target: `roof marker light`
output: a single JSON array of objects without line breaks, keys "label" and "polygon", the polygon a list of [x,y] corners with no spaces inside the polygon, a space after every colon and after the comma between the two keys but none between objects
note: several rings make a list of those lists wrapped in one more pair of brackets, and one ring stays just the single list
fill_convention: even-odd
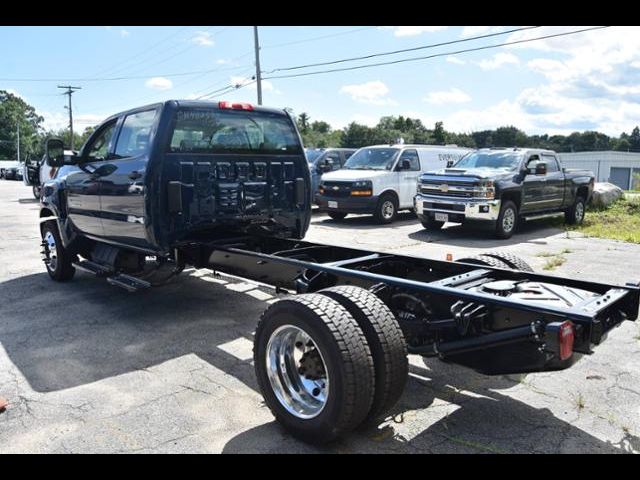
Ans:
[{"label": "roof marker light", "polygon": [[218,105],[220,109],[240,110],[247,111],[254,111],[254,106],[248,103],[234,102],[224,101],[220,101]]}]

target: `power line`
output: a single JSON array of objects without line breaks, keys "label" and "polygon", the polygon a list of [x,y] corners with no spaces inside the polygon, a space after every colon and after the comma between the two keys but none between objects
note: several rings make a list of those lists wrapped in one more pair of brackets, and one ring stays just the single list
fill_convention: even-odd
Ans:
[{"label": "power line", "polygon": [[377,26],[368,26],[370,27],[359,28],[337,33],[303,39],[295,41],[287,42],[278,44],[263,46],[262,45],[261,49],[270,49],[310,42],[318,40],[340,36],[377,28]]},{"label": "power line", "polygon": [[460,50],[441,53],[425,56],[402,59],[390,61],[357,66],[339,68],[294,74],[264,77],[263,80],[274,79],[294,78],[322,74],[349,71],[388,65],[424,60],[440,57],[485,50],[518,44],[526,43],[546,39],[572,35],[585,32],[609,28],[611,26],[600,26],[573,31],[547,35],[539,37],[508,42]]},{"label": "power line", "polygon": [[330,65],[369,59],[377,57],[393,55],[419,50],[435,48],[437,47],[483,39],[518,32],[540,28],[540,26],[530,26],[510,30],[461,39],[409,48],[380,53],[371,54],[363,56],[310,64],[291,67],[277,68],[263,73],[269,74],[281,71],[289,71],[314,67]]}]

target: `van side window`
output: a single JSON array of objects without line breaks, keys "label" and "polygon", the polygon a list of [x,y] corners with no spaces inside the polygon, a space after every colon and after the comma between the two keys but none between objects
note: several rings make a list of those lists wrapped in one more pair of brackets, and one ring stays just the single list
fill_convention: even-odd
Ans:
[{"label": "van side window", "polygon": [[119,158],[123,158],[132,157],[145,154],[148,150],[150,133],[158,111],[154,109],[129,115],[125,118],[116,144],[115,155]]},{"label": "van side window", "polygon": [[420,163],[417,151],[415,150],[405,150],[401,155],[399,160],[399,164],[405,160],[409,160],[411,166],[407,171],[420,171]]},{"label": "van side window", "polygon": [[116,118],[103,127],[90,142],[86,149],[87,155],[87,159],[90,161],[101,161],[106,160],[115,130],[116,122]]},{"label": "van side window", "polygon": [[554,156],[550,155],[542,155],[542,162],[546,163],[547,165],[547,173],[560,172],[557,160]]}]

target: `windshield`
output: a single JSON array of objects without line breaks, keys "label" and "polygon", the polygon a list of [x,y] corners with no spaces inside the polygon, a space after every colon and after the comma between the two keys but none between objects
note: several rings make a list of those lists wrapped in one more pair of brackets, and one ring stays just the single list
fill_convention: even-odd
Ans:
[{"label": "windshield", "polygon": [[273,113],[249,111],[227,111],[203,108],[182,108],[176,114],[176,119],[169,149],[170,153],[201,153],[205,154],[220,153],[290,154],[300,154],[302,150],[294,126],[286,116]]},{"label": "windshield", "polygon": [[359,150],[353,155],[348,160],[344,165],[344,169],[355,170],[390,170],[392,167],[399,149],[395,148],[364,148]]},{"label": "windshield", "polygon": [[488,168],[513,170],[517,168],[521,159],[521,154],[516,152],[472,152],[464,157],[454,165],[454,168],[466,168],[470,169],[475,168]]},{"label": "windshield", "polygon": [[309,149],[305,149],[305,153],[308,163],[314,163],[324,152],[323,150]]}]

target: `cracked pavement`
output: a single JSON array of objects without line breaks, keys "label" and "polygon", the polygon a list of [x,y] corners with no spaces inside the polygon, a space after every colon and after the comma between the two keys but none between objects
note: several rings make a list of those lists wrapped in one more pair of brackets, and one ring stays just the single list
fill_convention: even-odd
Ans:
[{"label": "cracked pavement", "polygon": [[[463,367],[414,356],[410,357],[410,379],[400,402],[384,422],[324,448],[309,447],[287,435],[274,420],[257,391],[251,357],[252,333],[260,313],[278,296],[273,290],[231,277],[217,277],[207,270],[189,270],[171,285],[132,295],[80,272],[68,285],[51,283],[39,258],[38,206],[21,182],[0,181],[0,395],[11,403],[0,417],[0,453],[179,453],[183,452],[344,453],[558,453],[640,453],[640,329],[637,323],[624,322],[592,356],[582,358],[573,368],[560,372],[487,377]],[[511,240],[499,243],[484,232],[452,226],[438,233],[426,233],[409,214],[390,227],[376,227],[365,217],[349,217],[339,225],[316,213],[307,240],[442,258],[452,252],[455,257],[498,249],[517,253],[539,271],[546,260],[538,254],[568,250],[566,263],[551,273],[617,284],[640,279],[637,268],[640,246],[604,240],[588,239],[545,226],[543,221],[526,226]]]}]

